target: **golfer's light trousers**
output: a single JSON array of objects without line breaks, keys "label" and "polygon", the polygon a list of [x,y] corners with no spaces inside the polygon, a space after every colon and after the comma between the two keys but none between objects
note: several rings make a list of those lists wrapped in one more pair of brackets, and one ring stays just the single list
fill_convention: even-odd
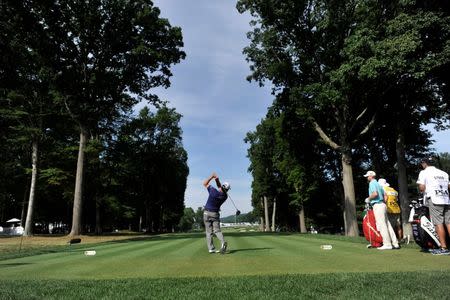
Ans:
[{"label": "golfer's light trousers", "polygon": [[373,204],[373,209],[376,222],[377,229],[379,230],[381,235],[383,239],[383,246],[391,246],[398,247],[398,241],[394,231],[388,219],[387,212],[387,208],[384,202]]},{"label": "golfer's light trousers", "polygon": [[220,217],[219,213],[215,212],[211,212],[206,210],[205,209],[203,217],[206,231],[206,240],[208,248],[208,250],[213,250],[215,249],[212,238],[212,236],[214,233],[221,242],[221,246],[225,241],[223,235],[221,232],[220,227]]}]

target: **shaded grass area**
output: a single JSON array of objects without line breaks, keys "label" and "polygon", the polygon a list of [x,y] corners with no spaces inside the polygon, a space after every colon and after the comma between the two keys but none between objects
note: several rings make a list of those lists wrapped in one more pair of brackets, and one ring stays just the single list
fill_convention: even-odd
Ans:
[{"label": "shaded grass area", "polygon": [[448,299],[450,292],[450,286],[446,283],[450,281],[450,272],[394,272],[390,273],[338,273],[314,275],[309,274],[254,276],[210,277],[147,279],[84,280],[38,280],[12,281],[6,280],[0,281],[0,299],[7,299],[177,299],[347,299]]},{"label": "shaded grass area", "polygon": [[69,245],[69,241],[73,238],[65,235],[37,235],[29,237],[20,237],[0,236],[0,261],[3,260],[31,256],[50,253],[80,251],[101,245],[113,243],[125,243],[131,241],[152,240],[189,237],[194,237],[200,233],[186,235],[181,234],[170,237],[170,235],[147,235],[136,233],[127,233],[125,234],[86,235],[78,236],[76,237],[81,239],[81,243]]}]

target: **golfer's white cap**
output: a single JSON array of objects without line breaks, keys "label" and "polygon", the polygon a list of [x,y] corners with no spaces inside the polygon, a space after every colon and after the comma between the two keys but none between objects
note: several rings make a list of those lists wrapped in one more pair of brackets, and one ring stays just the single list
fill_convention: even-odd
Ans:
[{"label": "golfer's white cap", "polygon": [[376,176],[376,173],[373,171],[366,171],[368,172],[364,175],[362,176],[367,177],[371,176],[374,177]]},{"label": "golfer's white cap", "polygon": [[391,184],[387,183],[386,179],[380,178],[379,180],[378,178],[378,183],[383,187],[389,187],[390,185]]},{"label": "golfer's white cap", "polygon": [[224,189],[226,191],[230,190],[231,187],[229,183],[228,182],[224,182],[222,185],[222,189]]}]

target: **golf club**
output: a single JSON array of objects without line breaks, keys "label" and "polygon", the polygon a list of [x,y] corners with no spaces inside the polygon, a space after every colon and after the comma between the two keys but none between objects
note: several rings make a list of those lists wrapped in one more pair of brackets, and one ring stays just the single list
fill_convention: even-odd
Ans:
[{"label": "golf club", "polygon": [[240,215],[241,211],[240,213],[240,209],[239,211],[235,204],[233,200],[229,194],[228,195],[228,196],[236,210],[236,216]]}]

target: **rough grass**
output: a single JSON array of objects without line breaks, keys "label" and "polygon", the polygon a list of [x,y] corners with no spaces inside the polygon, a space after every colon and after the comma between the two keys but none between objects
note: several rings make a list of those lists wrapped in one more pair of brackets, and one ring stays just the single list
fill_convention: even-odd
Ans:
[{"label": "rough grass", "polygon": [[[348,298],[410,298],[429,299],[446,298],[450,293],[449,281],[450,277],[450,256],[435,256],[420,252],[416,246],[410,245],[397,251],[381,251],[374,249],[366,249],[364,239],[338,236],[289,234],[237,233],[227,232],[226,237],[230,245],[227,255],[208,254],[203,234],[186,234],[164,235],[86,244],[81,244],[69,250],[67,245],[48,245],[24,253],[23,257],[0,259],[0,299],[50,299],[73,298],[93,299],[156,298],[180,299],[209,298],[229,299]],[[98,253],[94,256],[84,256],[83,251],[93,249]],[[333,250],[320,250],[321,244],[332,244]],[[40,251],[41,255],[33,255],[33,251]]]}]

